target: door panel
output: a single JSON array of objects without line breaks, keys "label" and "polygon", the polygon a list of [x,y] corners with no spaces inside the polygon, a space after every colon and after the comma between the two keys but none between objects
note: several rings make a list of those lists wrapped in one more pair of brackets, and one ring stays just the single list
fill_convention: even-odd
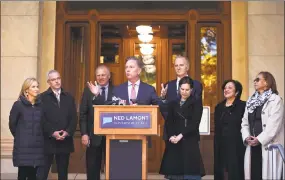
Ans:
[{"label": "door panel", "polygon": [[122,39],[103,39],[101,36],[100,55],[100,56],[98,64],[103,64],[109,67],[111,74],[111,78],[110,78],[113,85],[118,85],[122,83],[123,81],[124,71],[122,71],[124,66],[123,51],[123,43]]}]

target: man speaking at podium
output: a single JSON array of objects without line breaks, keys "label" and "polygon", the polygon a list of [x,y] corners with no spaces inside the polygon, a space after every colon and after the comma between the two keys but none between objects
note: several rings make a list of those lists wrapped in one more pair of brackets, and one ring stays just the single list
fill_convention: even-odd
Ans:
[{"label": "man speaking at podium", "polygon": [[141,81],[140,78],[140,74],[142,70],[143,66],[142,62],[137,58],[135,57],[128,57],[126,60],[125,69],[125,73],[128,81],[120,85],[115,88],[113,94],[117,97],[123,100],[126,100],[126,104],[129,105],[135,104],[142,105],[158,105],[160,100],[157,95],[154,87]]},{"label": "man speaking at podium", "polygon": [[87,180],[100,180],[100,174],[101,164],[103,156],[103,152],[105,152],[105,142],[106,140],[104,136],[94,134],[94,110],[93,105],[103,105],[107,101],[111,101],[112,97],[113,86],[109,83],[110,77],[110,72],[107,66],[103,65],[99,65],[96,70],[96,78],[95,85],[90,82],[87,83],[88,87],[85,88],[83,93],[81,102],[80,107],[80,129],[82,137],[82,144],[87,146],[86,153],[86,160]]},{"label": "man speaking at podium", "polygon": [[[141,81],[140,78],[140,74],[142,70],[143,66],[142,62],[137,58],[133,56],[132,57],[128,57],[126,60],[125,69],[125,73],[128,81],[114,88],[113,95],[123,100],[126,100],[126,105],[156,105],[160,104],[161,100],[157,97],[156,91],[154,87],[148,84]],[[149,136],[148,138],[148,144],[150,148],[151,146],[151,140]]]}]

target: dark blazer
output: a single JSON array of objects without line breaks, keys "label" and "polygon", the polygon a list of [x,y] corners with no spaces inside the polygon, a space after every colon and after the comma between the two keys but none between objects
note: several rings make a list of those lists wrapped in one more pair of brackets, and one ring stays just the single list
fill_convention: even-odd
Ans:
[{"label": "dark blazer", "polygon": [[204,176],[205,172],[203,163],[199,147],[199,127],[201,119],[201,115],[203,108],[201,101],[197,100],[191,95],[185,102],[181,107],[180,105],[180,101],[171,101],[167,107],[169,113],[165,123],[167,134],[167,139],[174,135],[178,135],[182,132],[183,137],[177,144],[173,144],[166,140],[166,146],[163,157],[160,170],[160,174],[169,175],[199,175]]},{"label": "dark blazer", "polygon": [[[141,81],[140,80],[139,91],[138,89],[137,99],[137,103],[140,105],[156,105],[160,104],[161,100],[159,99],[157,95],[154,87]],[[114,96],[121,98],[122,100],[126,100],[126,104],[129,105],[129,98],[130,100],[128,93],[128,82],[126,82],[116,87],[113,92]]]},{"label": "dark blazer", "polygon": [[[173,101],[180,101],[181,96],[177,92],[177,79],[170,81],[169,82],[165,84],[165,87],[168,83],[168,87],[166,97],[166,103]],[[199,81],[195,80],[193,80],[193,88],[191,92],[191,95],[197,99],[199,99],[201,102],[202,104],[202,93],[203,89],[202,85]],[[164,125],[163,135],[163,139],[165,140],[169,140],[167,138],[166,129]],[[163,111],[162,114],[165,120],[167,117],[168,113],[167,111]],[[202,113],[201,116],[202,118]]]},{"label": "dark blazer", "polygon": [[[67,92],[61,89],[60,100],[60,104],[59,106],[57,100],[51,88],[50,88],[41,94],[41,99],[43,103],[44,121],[43,120],[44,126],[45,147],[46,153],[52,154],[57,153],[67,153],[74,152],[73,136],[76,129],[77,121],[77,115],[75,101],[73,97]],[[67,131],[69,135],[63,141],[59,141],[55,139],[52,135],[55,131],[60,131],[58,130],[63,130]]]},{"label": "dark blazer", "polygon": [[[93,100],[94,95],[92,93],[88,87],[87,86],[84,90],[81,100],[80,109],[80,127],[81,135],[85,135],[85,134],[89,136],[91,142],[91,146],[98,146],[101,144],[102,136],[97,136],[99,135],[94,134],[94,110],[93,105],[104,105],[104,101],[100,96],[100,95]],[[107,101],[112,101],[113,87],[110,83],[108,87],[108,92]]]},{"label": "dark blazer", "polygon": [[222,136],[223,121],[223,117],[226,115],[228,123],[228,135],[229,141],[228,139],[226,143],[227,147],[228,158],[228,179],[233,180],[244,180],[244,159],[245,147],[242,141],[242,136],[240,131],[242,119],[245,109],[246,102],[236,99],[233,104],[231,108],[226,110],[225,105],[226,101],[225,100],[221,102],[215,107],[214,120],[215,127],[214,142],[214,180],[223,180],[223,168],[222,161],[225,156],[222,152],[222,148],[225,149]]},{"label": "dark blazer", "polygon": [[21,96],[19,100],[14,103],[10,112],[9,121],[9,127],[11,132],[14,137],[13,158],[13,165],[17,167],[20,166],[44,166],[44,142],[42,126],[42,120],[41,116],[42,116],[41,104],[38,98],[33,106],[25,97]]}]

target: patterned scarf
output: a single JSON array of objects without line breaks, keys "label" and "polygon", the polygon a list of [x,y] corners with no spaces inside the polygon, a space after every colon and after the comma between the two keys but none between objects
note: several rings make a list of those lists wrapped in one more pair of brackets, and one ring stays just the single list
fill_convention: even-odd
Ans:
[{"label": "patterned scarf", "polygon": [[257,91],[251,96],[247,102],[246,106],[249,113],[252,113],[256,108],[257,107],[262,106],[269,98],[272,94],[272,90],[270,89],[266,91],[264,91],[264,92],[261,96]]}]

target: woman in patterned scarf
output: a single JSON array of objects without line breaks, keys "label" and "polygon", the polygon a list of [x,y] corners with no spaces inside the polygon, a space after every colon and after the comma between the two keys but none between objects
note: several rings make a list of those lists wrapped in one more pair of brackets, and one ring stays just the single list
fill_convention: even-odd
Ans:
[{"label": "woman in patterned scarf", "polygon": [[[254,81],[255,92],[247,101],[244,115],[242,120],[241,129],[242,136],[246,149],[244,163],[245,175],[245,179],[257,180],[281,179],[282,171],[282,159],[278,153],[273,153],[273,158],[271,153],[267,148],[269,144],[280,144],[284,147],[284,111],[283,100],[278,94],[276,82],[272,74],[268,72],[260,72]],[[272,173],[270,170],[274,162],[275,167]]]}]

